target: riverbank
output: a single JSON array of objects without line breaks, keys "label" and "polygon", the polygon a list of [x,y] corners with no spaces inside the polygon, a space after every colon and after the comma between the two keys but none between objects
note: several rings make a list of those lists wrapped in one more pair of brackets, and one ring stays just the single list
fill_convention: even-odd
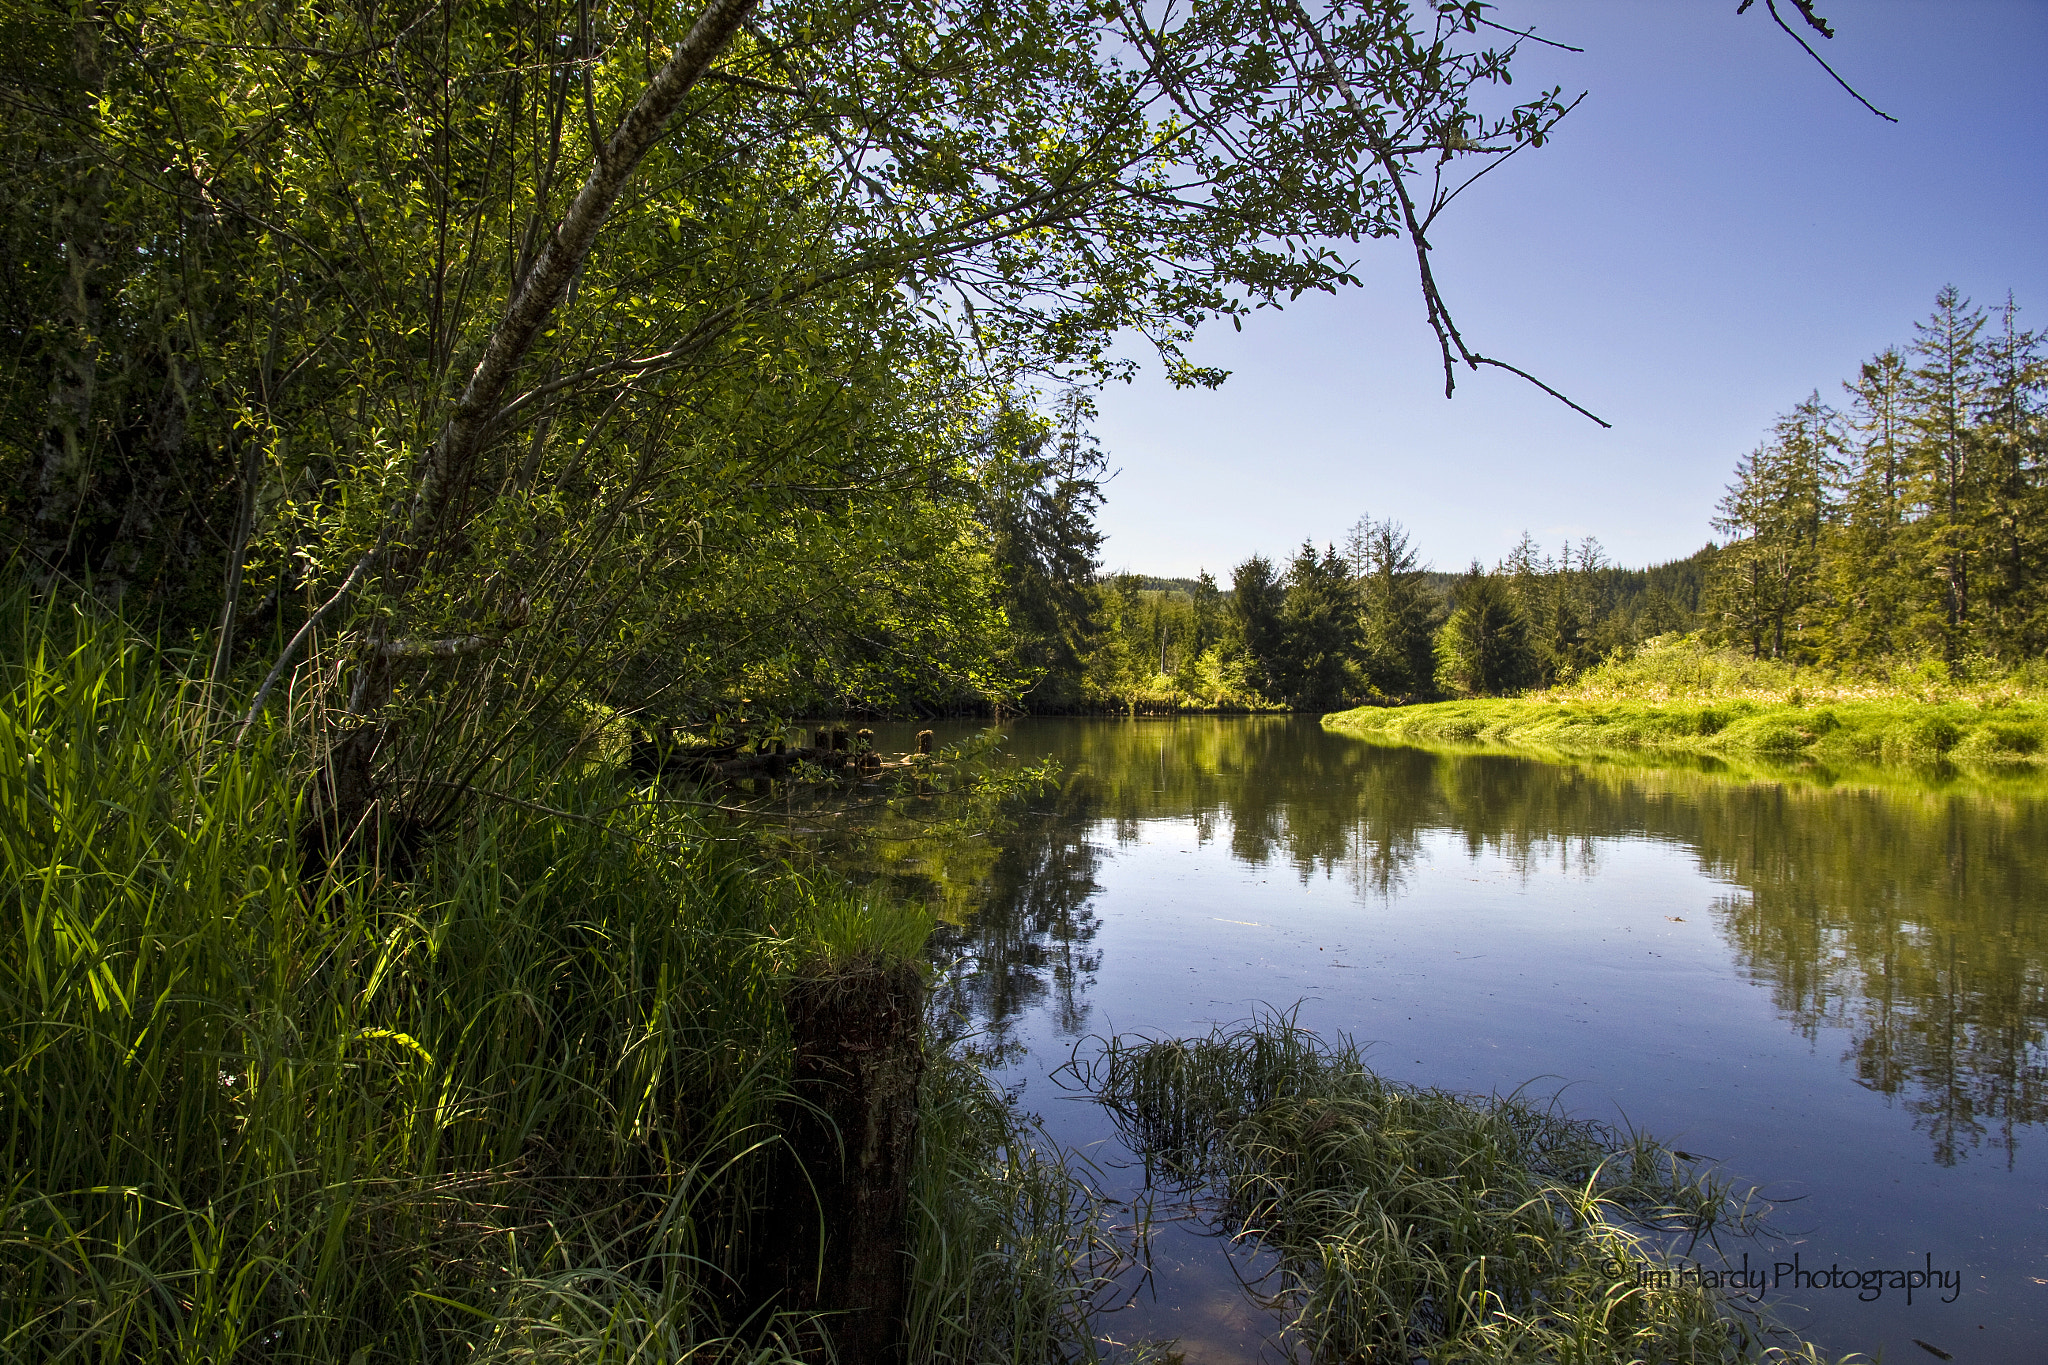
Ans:
[{"label": "riverbank", "polygon": [[1591,668],[1572,683],[1516,698],[1478,698],[1387,708],[1363,707],[1324,716],[1326,728],[1391,742],[1436,745],[1489,745],[1572,754],[1629,753],[1684,754],[1785,765],[1811,761],[1836,766],[1947,764],[2006,772],[2048,767],[2048,696],[2034,670],[1953,669],[1937,661],[1904,662],[1856,676],[1742,656],[1681,639],[1650,644],[1633,656]]},{"label": "riverbank", "polygon": [[1493,745],[1582,754],[1621,751],[1646,751],[1780,762],[1810,760],[1839,765],[1954,763],[1960,766],[2007,770],[2048,767],[2048,704],[2020,702],[1991,706],[1966,702],[1922,703],[1905,700],[1846,702],[1831,705],[1729,701],[1579,701],[1531,697],[1477,699],[1388,708],[1364,707],[1325,716],[1322,723],[1332,730],[1391,741],[1422,744]]},{"label": "riverbank", "polygon": [[[398,864],[302,862],[303,742],[282,719],[243,747],[224,739],[204,688],[118,624],[14,596],[0,601],[0,1021],[0,1129],[13,1179],[0,1204],[0,1339],[11,1356],[460,1362],[733,1359],[780,1365],[819,1358],[831,1333],[842,1362],[878,1360],[804,1294],[812,1226],[876,1204],[843,1196],[837,1138],[860,1119],[815,1082],[850,1051],[866,1057],[862,1094],[914,1095],[915,1129],[885,1156],[900,1175],[903,1359],[1019,1365],[1103,1358],[1100,1310],[1126,1293],[1139,1248],[1108,1218],[1091,1174],[991,1085],[984,1056],[918,1038],[929,910],[764,852],[747,830],[633,779],[626,761],[517,750],[487,799]],[[1351,1190],[1380,1192],[1382,1168],[1422,1172],[1383,1224],[1303,1241],[1290,1270],[1323,1337],[1379,1341],[1364,1295],[1420,1283],[1401,1320],[1449,1341],[1493,1341],[1528,1316],[1571,1327],[1581,1360],[1631,1361],[1639,1340],[1698,1342],[1702,1359],[1734,1359],[1743,1321],[1698,1287],[1646,1300],[1638,1285],[1654,1258],[1613,1242],[1596,1216],[1538,1242],[1524,1215],[1567,1191],[1544,1177],[1556,1151],[1511,1140],[1540,1115],[1446,1095],[1401,1129],[1385,1165],[1338,1164],[1275,1194],[1265,1211],[1286,1220]],[[1302,1138],[1381,1144],[1410,1097],[1281,1029],[1274,1044],[1301,1064],[1237,1096],[1278,1134],[1326,1100],[1347,1105],[1348,1128],[1312,1121]],[[1483,1158],[1489,1177],[1464,1195],[1498,1235],[1484,1245],[1505,1301],[1443,1277],[1468,1249],[1426,1224],[1425,1196]],[[1625,1148],[1577,1127],[1573,1189]],[[1306,1249],[1328,1245],[1347,1257],[1342,1282],[1318,1282]],[[844,1008],[879,977],[903,983],[886,1010]],[[1438,1324],[1432,1305],[1455,1288],[1460,1318]],[[1114,1354],[1133,1364],[1171,1354],[1136,1346]]]}]

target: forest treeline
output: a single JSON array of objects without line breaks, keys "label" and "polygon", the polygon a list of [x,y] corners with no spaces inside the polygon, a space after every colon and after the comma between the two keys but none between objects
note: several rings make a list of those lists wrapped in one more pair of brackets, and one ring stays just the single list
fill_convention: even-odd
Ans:
[{"label": "forest treeline", "polygon": [[1257,555],[1237,566],[1227,582],[1111,575],[1095,591],[1097,644],[1041,686],[1040,695],[1138,709],[1182,706],[1310,708],[1511,693],[1559,684],[1654,637],[1685,633],[1699,645],[1852,673],[1934,662],[1951,675],[2014,667],[2048,648],[2048,375],[2040,332],[2020,328],[2012,300],[1989,314],[1945,287],[1907,345],[1884,350],[1844,383],[1841,408],[1814,393],[1774,422],[1769,438],[1742,458],[1711,523],[1723,539],[1682,560],[1635,571],[1613,565],[1593,538],[1547,551],[1527,535],[1498,564],[1453,575],[1426,568],[1398,522],[1361,518],[1341,546],[1304,544],[1282,564]]},{"label": "forest treeline", "polygon": [[1546,553],[1528,534],[1499,565],[1456,575],[1422,567],[1408,531],[1395,520],[1361,517],[1338,548],[1305,542],[1283,563],[1255,554],[1220,581],[1206,572],[1189,581],[1110,573],[1075,600],[1089,613],[1079,634],[1088,644],[1043,674],[1031,697],[1041,709],[1323,709],[1364,703],[1395,704],[1470,692],[1496,693],[1559,681],[1651,637],[1695,628],[1717,550],[1712,544],[1684,559],[1637,570],[1611,564],[1592,538]]},{"label": "forest treeline", "polygon": [[2048,648],[2048,379],[2040,332],[2021,328],[2012,298],[1988,315],[1947,286],[1906,345],[1884,349],[1841,385],[1840,407],[1815,392],[1776,421],[1768,439],[1741,460],[1714,522],[1728,541],[1711,584],[1704,623],[1716,639],[1756,656],[1853,668],[1887,658],[1929,656],[1952,668],[1977,662],[2009,665]]}]

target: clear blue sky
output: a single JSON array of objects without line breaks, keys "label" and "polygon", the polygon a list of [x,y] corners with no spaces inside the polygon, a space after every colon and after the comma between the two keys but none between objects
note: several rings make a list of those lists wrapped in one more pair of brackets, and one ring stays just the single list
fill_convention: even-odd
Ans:
[{"label": "clear blue sky", "polygon": [[1709,539],[1711,510],[1739,455],[1759,442],[1773,418],[1816,388],[1832,399],[1863,358],[1909,337],[1944,282],[1988,306],[2016,294],[2023,326],[2048,324],[2048,0],[1820,0],[1839,36],[1813,44],[1873,102],[1902,121],[1886,124],[1860,107],[1755,7],[1738,19],[1735,0],[1504,0],[1494,16],[1587,49],[1582,56],[1526,44],[1514,92],[1555,83],[1590,95],[1546,148],[1520,155],[1459,200],[1432,234],[1439,280],[1471,345],[1538,374],[1615,424],[1604,432],[1512,375],[1464,372],[1448,403],[1405,246],[1390,241],[1360,248],[1364,287],[1202,335],[1193,358],[1234,372],[1216,392],[1175,391],[1152,374],[1103,394],[1098,434],[1117,469],[1103,516],[1106,567],[1167,575],[1219,574],[1254,551],[1283,556],[1304,539],[1335,542],[1361,512],[1400,519],[1439,569],[1498,559],[1526,528],[1546,544],[1596,534],[1615,560],[1636,566],[1686,555]]}]

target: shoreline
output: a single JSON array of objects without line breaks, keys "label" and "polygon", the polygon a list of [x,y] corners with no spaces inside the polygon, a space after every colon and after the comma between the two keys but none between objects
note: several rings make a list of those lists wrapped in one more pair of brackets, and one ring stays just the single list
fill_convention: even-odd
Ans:
[{"label": "shoreline", "polygon": [[1606,754],[1680,756],[1796,767],[1807,762],[1842,767],[1921,768],[1940,764],[2002,776],[2048,770],[2048,704],[2020,701],[1983,703],[1958,701],[1858,700],[1826,703],[1760,702],[1748,699],[1565,701],[1537,698],[1487,698],[1392,707],[1361,707],[1322,716],[1324,728],[1365,738],[1405,744],[1474,746],[1584,756]]}]

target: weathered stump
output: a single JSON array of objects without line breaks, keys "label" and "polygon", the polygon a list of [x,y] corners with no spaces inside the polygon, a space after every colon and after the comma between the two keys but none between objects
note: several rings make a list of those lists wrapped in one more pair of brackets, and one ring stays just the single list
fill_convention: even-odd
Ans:
[{"label": "weathered stump", "polygon": [[859,960],[824,975],[799,977],[784,992],[794,1051],[790,1100],[781,1114],[786,1144],[776,1155],[755,1236],[754,1297],[783,1310],[825,1312],[837,1365],[881,1365],[904,1360],[909,1278],[908,1213],[917,1127],[918,1090],[924,1063],[922,1037],[924,981],[915,963]]},{"label": "weathered stump", "polygon": [[934,732],[928,728],[917,732],[915,739],[915,751],[918,755],[927,756],[932,754],[935,737]]}]

